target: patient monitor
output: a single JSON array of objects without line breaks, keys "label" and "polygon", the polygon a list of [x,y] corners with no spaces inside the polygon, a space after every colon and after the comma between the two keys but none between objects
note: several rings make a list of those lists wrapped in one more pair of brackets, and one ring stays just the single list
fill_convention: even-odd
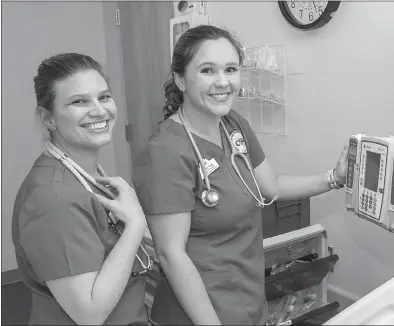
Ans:
[{"label": "patient monitor", "polygon": [[382,137],[372,137],[362,134],[358,134],[350,137],[349,143],[348,162],[345,191],[346,191],[346,206],[348,210],[353,212],[360,217],[376,224],[394,233],[394,136]]}]

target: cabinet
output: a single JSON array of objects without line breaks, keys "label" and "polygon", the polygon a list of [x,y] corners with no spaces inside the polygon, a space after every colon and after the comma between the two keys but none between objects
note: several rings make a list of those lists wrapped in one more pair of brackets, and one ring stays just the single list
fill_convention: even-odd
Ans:
[{"label": "cabinet", "polygon": [[[267,324],[281,324],[291,319],[293,324],[320,325],[336,314],[339,307],[338,302],[327,303],[327,275],[339,259],[338,255],[330,255],[328,251],[326,230],[320,225],[313,225],[263,240],[265,254],[266,272],[265,282],[267,299],[269,303],[269,311],[271,318]],[[293,310],[287,308],[292,306]]]},{"label": "cabinet", "polygon": [[[263,244],[265,253],[266,273],[265,285],[267,298],[269,302],[269,310],[271,317],[269,322],[273,324],[279,324],[290,318],[296,323],[320,325],[336,314],[339,306],[337,302],[327,303],[327,275],[339,258],[335,255],[328,255],[327,238],[325,229],[319,225],[314,225],[297,230],[264,239]],[[158,264],[155,264],[154,269],[148,274],[147,279],[145,302],[149,313],[152,305],[157,281],[160,276]],[[144,242],[148,253],[155,257],[152,241],[149,237],[145,237]],[[290,311],[285,310],[292,304],[294,308],[298,299],[303,300],[302,305]],[[300,295],[307,291],[311,300],[307,302]]]},{"label": "cabinet", "polygon": [[273,205],[265,206],[262,210],[263,238],[269,238],[274,236],[292,231],[306,227],[310,225],[310,197],[302,200],[282,201],[277,201],[272,204]]}]

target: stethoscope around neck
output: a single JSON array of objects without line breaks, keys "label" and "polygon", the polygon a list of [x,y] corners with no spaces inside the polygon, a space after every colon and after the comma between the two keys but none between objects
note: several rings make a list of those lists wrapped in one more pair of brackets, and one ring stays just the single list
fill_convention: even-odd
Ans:
[{"label": "stethoscope around neck", "polygon": [[[239,151],[233,143],[230,136],[228,131],[222,119],[220,121],[220,125],[224,131],[227,140],[230,145],[231,149],[231,154],[230,158],[232,166],[235,171],[248,191],[253,197],[256,201],[256,207],[262,207],[270,205],[277,200],[278,196],[275,196],[269,203],[265,203],[257,182],[254,173],[253,169],[246,155]],[[180,107],[178,113],[179,117],[197,156],[199,161],[204,178],[205,187],[206,189],[202,191],[201,197],[202,203],[207,207],[214,207],[218,204],[220,197],[218,191],[211,187],[207,172],[200,152],[188,126],[187,125],[183,113],[183,107]],[[254,194],[245,181],[240,172],[236,163],[235,158],[237,155],[243,160],[253,179],[258,193],[259,198]]]},{"label": "stethoscope around neck", "polygon": [[[106,187],[100,184],[89,174],[84,170],[74,161],[67,155],[63,152],[52,142],[48,142],[46,152],[59,161],[73,174],[84,187],[85,189],[94,194],[93,190],[90,186],[86,181],[87,180],[97,187],[99,189],[110,197],[110,198],[115,199],[116,195]],[[143,269],[143,270],[139,272],[132,272],[132,276],[135,277],[145,274],[153,269],[154,257],[150,256],[146,251],[144,247],[140,244],[142,251],[147,258],[148,263],[146,265],[141,259],[137,253],[136,256]],[[108,218],[109,224],[119,236],[123,234],[117,225],[118,219],[111,213],[113,212],[108,212]],[[104,170],[99,163],[97,169],[98,173],[102,176],[107,176]]]}]

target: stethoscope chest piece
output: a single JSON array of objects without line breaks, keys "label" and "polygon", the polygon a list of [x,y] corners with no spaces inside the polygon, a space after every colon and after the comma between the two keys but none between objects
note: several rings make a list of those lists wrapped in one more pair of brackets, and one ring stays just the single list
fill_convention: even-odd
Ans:
[{"label": "stethoscope chest piece", "polygon": [[208,207],[212,207],[216,206],[219,200],[219,195],[217,191],[211,188],[212,189],[207,189],[202,192],[201,199],[204,205]]}]

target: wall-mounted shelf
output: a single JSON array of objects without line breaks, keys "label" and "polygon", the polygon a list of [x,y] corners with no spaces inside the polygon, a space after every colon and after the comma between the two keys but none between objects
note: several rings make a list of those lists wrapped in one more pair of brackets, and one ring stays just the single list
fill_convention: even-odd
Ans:
[{"label": "wall-mounted shelf", "polygon": [[266,134],[287,135],[287,118],[285,100],[285,75],[283,51],[283,46],[264,46],[249,48],[244,48],[245,59],[244,64],[241,68],[241,87],[234,109],[240,114],[248,120],[252,128],[256,134]]},{"label": "wall-mounted shelf", "polygon": [[257,96],[251,97],[242,97],[238,96],[237,99],[242,100],[255,100],[264,101],[272,103],[283,106],[285,105],[284,102],[281,102],[275,99],[276,98],[268,97],[261,97]]},{"label": "wall-mounted shelf", "polygon": [[241,70],[246,71],[251,71],[256,73],[260,73],[262,71],[266,71],[264,72],[270,73],[275,75],[284,76],[284,71],[278,70],[279,69],[273,70],[271,70],[267,68],[257,67],[251,67],[243,66],[242,65]]}]

